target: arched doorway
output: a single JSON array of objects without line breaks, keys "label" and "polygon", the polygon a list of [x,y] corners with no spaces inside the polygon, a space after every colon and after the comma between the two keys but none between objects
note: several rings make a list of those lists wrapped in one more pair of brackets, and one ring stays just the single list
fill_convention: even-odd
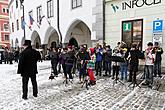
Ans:
[{"label": "arched doorway", "polygon": [[41,46],[41,40],[39,34],[38,35],[37,31],[34,31],[32,34],[31,38],[32,42],[32,46],[35,48],[39,49]]},{"label": "arched doorway", "polygon": [[84,22],[80,20],[77,20],[71,24],[70,28],[69,28],[64,41],[66,43],[70,43],[71,41],[76,43],[77,42],[76,46],[77,45],[81,45],[86,44],[88,47],[92,46],[91,36],[91,32],[89,28]]},{"label": "arched doorway", "polygon": [[47,48],[54,47],[58,47],[60,42],[59,41],[59,36],[57,32],[53,27],[49,27],[46,32],[45,35],[44,44],[45,44]]},{"label": "arched doorway", "polygon": [[75,38],[71,38],[69,41],[69,44],[67,45],[75,45],[73,46],[78,47],[78,43],[76,39]]}]

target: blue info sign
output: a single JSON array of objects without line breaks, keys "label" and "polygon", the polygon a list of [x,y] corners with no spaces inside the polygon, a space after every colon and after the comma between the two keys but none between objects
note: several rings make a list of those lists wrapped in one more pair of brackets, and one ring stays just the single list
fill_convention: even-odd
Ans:
[{"label": "blue info sign", "polygon": [[164,31],[163,30],[163,20],[155,20],[157,21],[153,21],[153,33],[160,32]]}]

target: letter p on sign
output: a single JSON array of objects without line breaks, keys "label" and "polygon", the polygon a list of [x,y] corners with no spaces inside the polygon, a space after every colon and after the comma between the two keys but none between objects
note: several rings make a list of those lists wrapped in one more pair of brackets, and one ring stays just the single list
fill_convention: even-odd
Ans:
[{"label": "letter p on sign", "polygon": [[154,34],[156,32],[162,32],[163,28],[163,20],[155,20],[157,21],[153,21],[153,30]]}]

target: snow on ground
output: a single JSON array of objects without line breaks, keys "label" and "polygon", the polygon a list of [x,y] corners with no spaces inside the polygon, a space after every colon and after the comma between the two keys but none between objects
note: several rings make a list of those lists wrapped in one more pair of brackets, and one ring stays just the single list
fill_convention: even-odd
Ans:
[{"label": "snow on ground", "polygon": [[[39,73],[37,76],[38,85],[39,89],[39,93],[37,98],[32,97],[32,88],[30,79],[29,81],[29,87],[28,100],[22,100],[22,86],[21,77],[17,72],[17,64],[10,65],[6,64],[0,65],[0,110],[122,110],[130,110],[134,109],[138,110],[139,109],[144,110],[142,109],[147,109],[148,105],[152,109],[157,109],[157,108],[161,109],[165,108],[165,104],[162,102],[165,102],[165,97],[163,91],[162,93],[148,89],[144,88],[136,88],[133,90],[127,87],[129,83],[124,86],[118,83],[113,86],[113,81],[109,78],[104,78],[102,77],[97,79],[97,84],[89,88],[87,91],[84,86],[82,89],[81,86],[78,82],[78,76],[74,78],[73,84],[64,85],[63,82],[64,79],[62,73],[58,77],[51,81],[48,78],[51,72],[50,65],[50,61],[38,62],[38,69]],[[148,101],[149,105],[145,103]],[[153,108],[150,103],[154,105]]]}]

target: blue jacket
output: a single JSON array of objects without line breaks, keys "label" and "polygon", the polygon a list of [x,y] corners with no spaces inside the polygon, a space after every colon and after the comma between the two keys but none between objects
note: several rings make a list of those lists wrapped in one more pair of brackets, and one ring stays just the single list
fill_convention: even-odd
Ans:
[{"label": "blue jacket", "polygon": [[99,51],[100,52],[96,53],[96,62],[98,62],[102,61],[103,57],[103,49],[99,49]]}]

